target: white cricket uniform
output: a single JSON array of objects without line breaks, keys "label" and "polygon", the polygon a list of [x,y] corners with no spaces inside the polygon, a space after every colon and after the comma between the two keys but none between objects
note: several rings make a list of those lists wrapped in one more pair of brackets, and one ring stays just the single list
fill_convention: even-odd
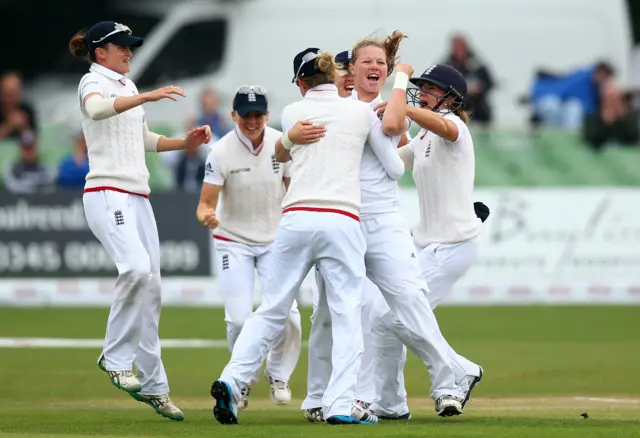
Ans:
[{"label": "white cricket uniform", "polygon": [[[477,251],[476,236],[481,232],[482,222],[475,214],[473,202],[475,163],[473,142],[467,125],[455,114],[447,113],[443,117],[454,122],[459,130],[458,140],[451,142],[423,129],[408,145],[399,150],[407,169],[412,169],[419,197],[420,219],[412,232],[422,272],[430,288],[429,299],[432,309],[436,308],[450,292],[453,285],[469,268],[476,256]],[[374,410],[388,416],[402,415],[408,412],[403,372],[406,355],[406,350],[387,324],[391,321],[383,316],[373,328],[377,351],[376,382],[378,397]],[[479,366],[459,355],[449,346],[448,353],[455,365],[456,381],[467,391],[468,387],[466,376],[479,376]],[[383,313],[384,305],[375,308]]]},{"label": "white cricket uniform", "polygon": [[[256,148],[237,127],[213,145],[207,159],[204,182],[208,184],[223,186],[216,214],[220,223],[213,233],[216,256],[219,268],[219,291],[224,300],[229,350],[233,351],[235,342],[253,308],[254,281],[256,270],[262,286],[266,283],[268,264],[281,215],[281,204],[285,194],[283,178],[289,176],[288,165],[277,162],[275,158],[275,144],[283,133],[266,126],[263,142]],[[265,370],[272,379],[288,382],[298,361],[301,349],[301,328],[300,315],[295,300],[287,325],[274,348],[270,350]]]},{"label": "white cricket uniform", "polygon": [[[92,121],[82,104],[86,96],[98,92],[105,98],[134,95],[138,92],[133,82],[126,77],[97,64],[92,64],[90,71],[79,83],[78,97],[81,109],[83,132],[87,143],[89,167],[83,198],[85,213],[89,227],[116,265],[119,273],[115,287],[115,298],[111,306],[102,355],[106,361],[106,368],[110,371],[132,370],[134,361],[142,388],[141,394],[156,395],[168,393],[169,388],[162,360],[158,331],[161,301],[160,252],[158,232],[152,208],[148,198],[150,191],[148,183],[149,173],[146,167],[143,133],[147,129],[142,105],[101,121]],[[155,146],[146,152],[156,152]]]},{"label": "white cricket uniform", "polygon": [[359,226],[360,196],[359,170],[365,141],[386,147],[389,139],[382,136],[374,137],[372,125],[381,123],[368,106],[359,102],[340,98],[335,85],[327,84],[310,89],[302,100],[287,106],[282,113],[283,128],[287,130],[298,120],[307,120],[326,127],[326,136],[312,145],[294,145],[291,149],[291,183],[283,202],[283,214],[274,244],[274,254],[269,269],[261,306],[249,318],[236,342],[230,362],[222,373],[221,380],[228,382],[237,401],[240,392],[259,368],[266,352],[284,327],[295,293],[315,263],[326,281],[326,298],[331,314],[333,337],[341,341],[333,344],[332,357],[333,370],[322,403],[325,418],[337,415],[350,416],[363,349],[361,315],[363,284],[365,276],[364,255],[367,246]]},{"label": "white cricket uniform", "polygon": [[[360,175],[362,196],[361,227],[367,243],[365,259],[367,275],[370,280],[365,287],[365,302],[363,318],[374,320],[383,316],[375,307],[393,308],[394,312],[387,317],[397,326],[392,333],[400,337],[422,359],[430,373],[432,382],[431,394],[435,398],[445,394],[461,397],[464,391],[456,382],[454,365],[447,355],[448,345],[442,336],[426,296],[428,289],[418,263],[408,225],[399,211],[397,179],[404,173],[404,167],[395,147],[401,138],[395,136],[392,140],[393,147],[382,153],[366,146],[363,152]],[[308,393],[301,408],[309,409],[317,406],[323,390],[330,365],[324,358],[331,347],[329,336],[323,328],[328,317],[323,301],[319,300],[314,310],[314,327],[310,335]],[[363,364],[359,377],[357,399],[367,402],[373,402],[376,396],[375,373],[376,347],[370,324],[364,323],[365,343]],[[383,100],[379,96],[369,104],[372,108]],[[316,274],[318,290],[322,290],[322,278]],[[357,93],[353,92],[352,99],[358,100]],[[325,332],[315,334],[315,330]]]}]

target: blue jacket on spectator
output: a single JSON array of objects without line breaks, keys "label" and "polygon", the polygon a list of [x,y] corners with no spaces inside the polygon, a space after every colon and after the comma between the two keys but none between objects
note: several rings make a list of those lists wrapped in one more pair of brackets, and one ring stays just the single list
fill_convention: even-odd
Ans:
[{"label": "blue jacket on spectator", "polygon": [[576,99],[580,101],[586,115],[596,114],[599,104],[598,86],[595,82],[593,77],[596,67],[591,66],[565,75],[557,75],[542,73],[538,74],[534,83],[530,99],[534,102],[543,97],[550,95],[557,97],[564,101],[571,99]]},{"label": "blue jacket on spectator", "polygon": [[58,184],[61,189],[80,189],[84,188],[86,175],[89,171],[89,164],[88,159],[85,159],[83,163],[79,164],[76,161],[72,153],[61,161],[58,174]]}]

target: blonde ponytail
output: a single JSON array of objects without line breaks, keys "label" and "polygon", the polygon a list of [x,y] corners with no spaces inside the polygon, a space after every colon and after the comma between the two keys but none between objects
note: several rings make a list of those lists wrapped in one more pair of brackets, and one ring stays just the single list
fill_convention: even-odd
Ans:
[{"label": "blonde ponytail", "polygon": [[338,69],[333,56],[330,52],[322,52],[315,58],[315,66],[322,74],[317,74],[308,78],[300,78],[297,80],[304,82],[308,88],[313,88],[320,85],[327,84],[334,84]]},{"label": "blonde ponytail", "polygon": [[316,68],[322,72],[327,78],[329,82],[333,83],[335,79],[337,68],[334,57],[330,52],[323,52],[316,58],[315,63]]}]

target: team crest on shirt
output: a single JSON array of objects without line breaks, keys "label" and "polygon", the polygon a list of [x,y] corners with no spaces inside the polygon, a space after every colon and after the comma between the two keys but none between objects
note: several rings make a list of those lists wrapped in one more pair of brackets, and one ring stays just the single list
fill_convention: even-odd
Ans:
[{"label": "team crest on shirt", "polygon": [[275,154],[271,156],[272,160],[272,168],[274,173],[278,173],[280,170],[280,162],[277,161]]},{"label": "team crest on shirt", "polygon": [[425,152],[425,157],[429,157],[430,156],[431,148],[431,141],[430,139]]}]

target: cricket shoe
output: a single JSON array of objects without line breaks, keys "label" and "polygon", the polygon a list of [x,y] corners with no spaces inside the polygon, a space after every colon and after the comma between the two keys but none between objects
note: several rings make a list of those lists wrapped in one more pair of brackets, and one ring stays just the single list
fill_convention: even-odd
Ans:
[{"label": "cricket shoe", "polygon": [[362,420],[349,416],[335,415],[337,416],[332,416],[326,419],[326,423],[332,425],[336,425],[359,424],[366,424],[364,425],[373,424],[377,424],[377,418],[373,421]]},{"label": "cricket shoe", "polygon": [[98,367],[103,371],[109,375],[112,384],[118,388],[130,393],[136,393],[142,390],[142,386],[139,380],[131,370],[113,371],[108,371],[106,368],[106,361],[103,355],[98,361]]},{"label": "cricket shoe", "polygon": [[265,375],[268,380],[270,384],[270,395],[272,402],[278,405],[287,405],[291,400],[291,392],[287,382],[273,379],[269,374],[265,372]]},{"label": "cricket shoe", "polygon": [[242,411],[247,409],[249,404],[249,397],[251,389],[250,387],[246,387],[241,390],[241,397],[239,402],[238,403],[238,411]]},{"label": "cricket shoe", "polygon": [[439,397],[436,401],[435,410],[439,416],[444,417],[461,415],[463,412],[462,403],[464,398],[457,397],[450,395],[444,395]]},{"label": "cricket shoe", "polygon": [[145,395],[137,393],[131,393],[130,395],[136,400],[144,403],[150,406],[160,415],[175,421],[184,421],[184,414],[171,400],[168,394],[154,395]]},{"label": "cricket shoe", "polygon": [[408,412],[407,413],[400,415],[396,416],[386,415],[377,415],[378,419],[381,420],[385,421],[392,420],[410,420],[411,418],[411,414],[412,413]]},{"label": "cricket shoe", "polygon": [[385,411],[376,403],[372,403],[369,407],[369,411],[379,418],[379,420],[411,420],[411,415],[410,410],[403,414],[387,413],[390,411]]},{"label": "cricket shoe", "polygon": [[237,412],[233,396],[232,390],[229,384],[221,380],[217,380],[212,384],[211,391],[211,395],[216,401],[213,410],[214,416],[219,423],[224,424],[237,424],[238,422]]},{"label": "cricket shoe", "polygon": [[325,422],[322,408],[319,407],[317,408],[306,409],[304,415],[307,420],[312,423],[323,423]]},{"label": "cricket shoe", "polygon": [[378,423],[378,417],[372,413],[370,409],[371,403],[356,400],[352,406],[351,417],[356,419],[366,424],[374,424]]},{"label": "cricket shoe", "polygon": [[472,391],[478,383],[482,380],[483,374],[483,368],[479,366],[479,376],[467,376],[469,387],[469,388],[465,395],[464,399],[462,403],[462,407],[464,408],[470,399]]}]

